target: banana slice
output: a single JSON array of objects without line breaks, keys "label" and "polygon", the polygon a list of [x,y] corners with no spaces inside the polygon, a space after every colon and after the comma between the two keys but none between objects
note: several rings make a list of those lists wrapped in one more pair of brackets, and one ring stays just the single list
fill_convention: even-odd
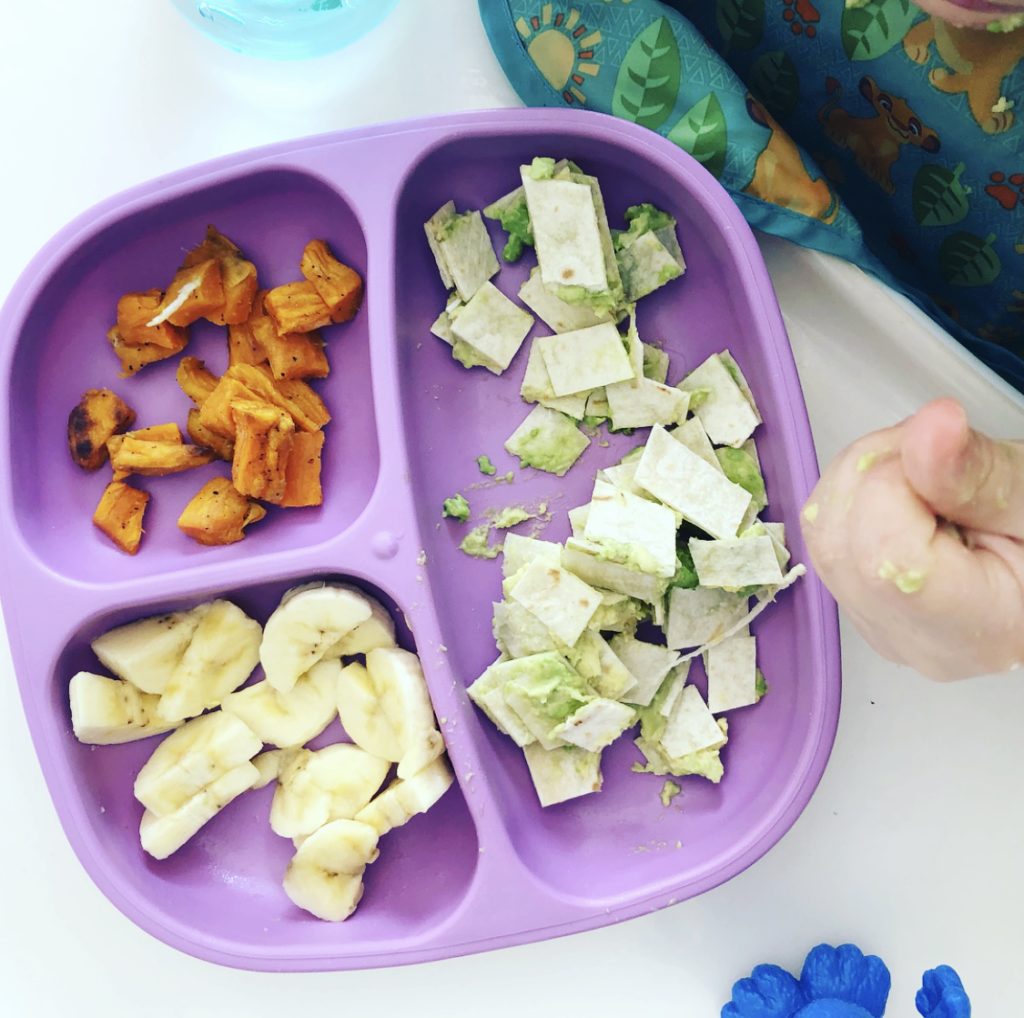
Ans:
[{"label": "banana slice", "polygon": [[267,681],[280,692],[288,692],[295,684],[298,678],[324,657],[327,651],[343,637],[371,617],[370,602],[361,594],[351,589],[325,585],[305,585],[288,592],[266,624],[259,653]]},{"label": "banana slice", "polygon": [[208,609],[209,605],[200,605],[190,611],[178,612],[147,618],[113,629],[94,640],[91,645],[94,653],[103,665],[119,677],[130,682],[145,693],[162,694],[182,659],[202,618]]},{"label": "banana slice", "polygon": [[275,833],[282,837],[293,838],[310,834],[334,819],[350,819],[368,803],[381,786],[389,769],[389,762],[377,758],[350,744],[335,744],[318,751],[298,750],[281,770],[270,811],[270,824]]},{"label": "banana slice", "polygon": [[434,714],[420,663],[416,655],[398,648],[378,648],[369,652],[366,657],[368,674],[378,697],[379,709],[389,721],[398,735],[401,751],[398,757],[398,774],[400,778],[410,777],[422,766],[438,755],[423,751],[426,745],[437,746],[441,736],[436,731]]},{"label": "banana slice", "polygon": [[137,776],[134,786],[135,797],[150,811],[160,817],[172,814],[228,772],[251,760],[263,747],[259,739],[239,718],[218,710],[188,722],[161,742]]},{"label": "banana slice", "polygon": [[357,655],[364,655],[373,649],[396,646],[395,633],[395,625],[389,612],[380,602],[352,588],[343,586],[340,588],[351,590],[363,597],[369,603],[371,614],[369,618],[343,637],[328,650],[324,657],[329,658],[347,657]]},{"label": "banana slice", "polygon": [[204,710],[218,706],[226,696],[245,682],[257,664],[262,631],[258,623],[229,601],[217,600],[208,604],[194,632],[188,647],[166,685],[158,706],[159,717],[164,721],[173,722],[200,715]]},{"label": "banana slice", "polygon": [[367,669],[362,664],[352,663],[341,670],[337,687],[337,706],[341,722],[348,736],[360,747],[373,755],[395,763],[402,758],[404,747],[400,733],[382,708],[380,696]]},{"label": "banana slice", "polygon": [[400,779],[404,779],[413,777],[440,757],[445,752],[445,744],[440,732],[433,730],[418,733],[410,742],[403,755],[397,769],[397,775]]},{"label": "banana slice", "polygon": [[219,777],[173,812],[161,817],[148,810],[143,815],[140,825],[140,838],[143,849],[150,855],[159,860],[167,858],[181,847],[226,805],[244,792],[253,787],[259,775],[257,768],[250,763],[246,762],[228,771]]},{"label": "banana slice", "polygon": [[436,759],[409,779],[396,780],[354,816],[356,820],[367,824],[374,828],[379,836],[406,823],[415,815],[426,812],[443,796],[453,782],[453,776],[445,759]]},{"label": "banana slice", "polygon": [[73,730],[78,740],[84,743],[100,745],[113,745],[142,739],[168,731],[175,726],[162,723],[155,718],[158,696],[141,692],[138,688],[128,682],[81,671],[72,677],[69,684],[69,696]]},{"label": "banana slice", "polygon": [[276,749],[264,752],[253,758],[252,763],[258,771],[258,777],[251,789],[258,790],[277,780],[283,768],[294,754],[293,750]]},{"label": "banana slice", "polygon": [[300,678],[288,693],[280,693],[266,681],[259,682],[247,688],[231,694],[223,700],[222,709],[236,715],[254,731],[264,743],[283,748],[301,746],[322,732],[334,718],[336,710],[338,681],[342,670],[340,660],[320,661]]},{"label": "banana slice", "polygon": [[338,819],[327,824],[306,839],[297,850],[286,871],[283,882],[284,890],[293,903],[320,919],[341,922],[353,913],[362,896],[363,890],[362,876],[366,866],[377,858],[377,834],[371,826],[346,819]]}]

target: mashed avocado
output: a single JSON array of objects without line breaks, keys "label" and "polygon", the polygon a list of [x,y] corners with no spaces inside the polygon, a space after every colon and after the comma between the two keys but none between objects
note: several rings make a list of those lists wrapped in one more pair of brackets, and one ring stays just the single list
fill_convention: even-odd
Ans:
[{"label": "mashed avocado", "polygon": [[468,502],[461,493],[456,493],[455,495],[445,499],[443,503],[442,514],[443,517],[452,518],[464,522],[469,519],[470,511],[470,507]]},{"label": "mashed avocado", "polygon": [[494,559],[501,553],[501,545],[488,545],[490,526],[485,523],[472,529],[465,537],[460,545],[460,550],[469,556],[484,559]]},{"label": "mashed avocado", "polygon": [[742,449],[725,447],[715,449],[715,454],[727,478],[747,491],[752,497],[757,507],[766,504],[766,492],[764,480],[753,457]]},{"label": "mashed avocado", "polygon": [[533,514],[521,507],[513,506],[496,511],[491,519],[492,526],[497,529],[507,529],[515,526],[529,519],[533,518]]},{"label": "mashed avocado", "polygon": [[666,779],[662,787],[660,794],[660,799],[663,807],[669,807],[674,798],[678,796],[682,790],[680,786],[670,779]]},{"label": "mashed avocado", "polygon": [[685,589],[696,589],[699,585],[699,580],[688,545],[684,543],[677,547],[677,557],[678,567],[675,575],[670,582],[669,587],[679,587]]},{"label": "mashed avocado", "polygon": [[476,458],[476,462],[481,473],[485,475],[494,475],[496,472],[496,468],[487,455],[481,455]]}]

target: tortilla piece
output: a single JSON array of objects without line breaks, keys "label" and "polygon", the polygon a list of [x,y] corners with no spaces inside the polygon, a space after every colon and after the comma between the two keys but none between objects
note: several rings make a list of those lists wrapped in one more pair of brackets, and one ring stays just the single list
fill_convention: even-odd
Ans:
[{"label": "tortilla piece", "polygon": [[707,541],[691,537],[688,545],[701,586],[730,589],[734,590],[754,586],[768,586],[781,584],[783,577],[774,544],[769,534],[758,536]]},{"label": "tortilla piece", "polygon": [[604,320],[585,304],[570,304],[551,292],[544,284],[539,269],[535,267],[520,288],[518,294],[521,301],[555,333],[563,333],[590,327]]},{"label": "tortilla piece", "polygon": [[548,627],[530,611],[515,601],[493,603],[492,628],[498,649],[512,658],[519,658],[559,649]]},{"label": "tortilla piece", "polygon": [[485,280],[474,295],[451,321],[450,328],[455,341],[454,352],[459,360],[459,343],[472,349],[472,361],[498,375],[508,368],[533,324],[533,318],[515,304],[491,283]]},{"label": "tortilla piece", "polygon": [[760,415],[719,354],[713,354],[679,383],[679,388],[690,393],[701,391],[703,399],[699,401],[691,398],[695,414],[701,421],[709,437],[714,444],[741,447],[761,422]]},{"label": "tortilla piece", "polygon": [[663,717],[668,718],[671,714],[682,693],[686,683],[690,666],[690,662],[685,662],[674,667],[669,673],[658,692],[662,700],[657,712]]},{"label": "tortilla piece", "polygon": [[736,635],[720,642],[707,650],[706,667],[708,679],[708,709],[715,714],[751,705],[757,702],[756,681],[756,636]]},{"label": "tortilla piece", "polygon": [[562,559],[564,567],[595,587],[620,593],[652,604],[663,598],[668,582],[649,573],[607,560],[601,547],[576,537],[571,537],[563,548]]},{"label": "tortilla piece", "polygon": [[498,273],[499,267],[487,230],[479,211],[456,213],[454,202],[448,202],[425,223],[426,234],[444,285],[449,289],[454,287],[463,302],[468,302],[485,282]]},{"label": "tortilla piece", "polygon": [[530,351],[520,391],[521,398],[528,403],[536,403],[568,415],[576,420],[581,420],[585,416],[588,394],[584,392],[560,397],[555,395],[541,349],[533,341]]},{"label": "tortilla piece", "polygon": [[724,742],[722,732],[699,692],[694,686],[686,685],[666,721],[665,729],[659,742],[659,748],[670,758],[677,758],[700,750],[720,745]]},{"label": "tortilla piece", "polygon": [[569,648],[576,644],[601,602],[601,595],[577,576],[561,567],[536,560],[524,568],[509,597],[530,611],[545,624],[553,635]]},{"label": "tortilla piece", "polygon": [[596,177],[579,172],[569,172],[569,178],[577,183],[586,184],[590,189],[597,222],[606,275],[606,288],[613,302],[620,305],[623,301],[623,285],[615,251],[614,242],[608,222],[607,214],[599,182]]},{"label": "tortilla piece", "polygon": [[643,707],[649,706],[669,672],[680,663],[680,655],[664,647],[638,640],[627,634],[618,634],[609,641],[612,650],[635,679],[635,685],[624,695],[626,702]]},{"label": "tortilla piece", "polygon": [[521,172],[533,233],[542,282],[556,294],[560,293],[559,287],[574,286],[590,292],[604,292],[607,288],[607,276],[601,236],[592,192],[589,184],[566,179],[547,178],[538,180],[531,175],[531,166],[522,166]]},{"label": "tortilla piece", "polygon": [[613,323],[603,323],[589,328],[555,335],[538,337],[534,344],[540,348],[555,395],[562,396],[583,392],[613,383],[633,379],[634,373],[618,330]]},{"label": "tortilla piece", "polygon": [[681,422],[686,416],[689,404],[689,394],[679,389],[642,377],[634,380],[606,385],[605,390],[611,414],[612,427],[617,430],[642,427],[650,427],[656,424],[671,425]]},{"label": "tortilla piece", "polygon": [[591,440],[580,431],[572,420],[560,412],[537,405],[504,444],[505,450],[519,458],[521,466],[528,466],[560,476],[564,475],[589,445]]},{"label": "tortilla piece", "polygon": [[585,530],[590,511],[590,503],[568,510],[567,514],[573,536],[582,540]]},{"label": "tortilla piece", "polygon": [[606,698],[597,698],[579,709],[553,730],[552,735],[569,744],[591,752],[599,752],[620,737],[636,720],[636,710],[618,701]]},{"label": "tortilla piece", "polygon": [[643,376],[654,381],[666,384],[670,360],[669,355],[662,349],[649,343],[643,343]]},{"label": "tortilla piece", "polygon": [[724,473],[713,446],[699,418],[695,416],[687,419],[681,425],[670,432],[671,436],[711,466],[720,473]]},{"label": "tortilla piece", "polygon": [[670,590],[666,637],[667,646],[674,650],[704,645],[717,638],[747,612],[749,597],[712,588],[699,587],[690,589],[675,587]]},{"label": "tortilla piece", "polygon": [[551,565],[559,565],[561,557],[561,545],[556,543],[513,533],[509,533],[505,538],[503,546],[503,577],[508,578],[536,559]]},{"label": "tortilla piece", "polygon": [[536,742],[524,748],[524,754],[541,806],[545,807],[601,790],[603,780],[600,768],[600,753],[593,753],[571,746],[546,750]]},{"label": "tortilla piece", "polygon": [[665,579],[671,579],[676,571],[676,518],[671,510],[659,504],[619,490],[609,483],[597,480],[584,532],[585,540],[602,548],[609,559]]},{"label": "tortilla piece", "polygon": [[656,498],[682,514],[685,519],[717,538],[734,538],[751,501],[750,493],[732,482],[681,443],[673,439],[663,427],[655,425],[639,462],[635,481]]},{"label": "tortilla piece", "polygon": [[621,276],[625,299],[630,302],[637,301],[674,279],[682,275],[684,270],[672,253],[662,242],[655,231],[649,231],[639,237],[628,247],[617,252],[617,263]]}]

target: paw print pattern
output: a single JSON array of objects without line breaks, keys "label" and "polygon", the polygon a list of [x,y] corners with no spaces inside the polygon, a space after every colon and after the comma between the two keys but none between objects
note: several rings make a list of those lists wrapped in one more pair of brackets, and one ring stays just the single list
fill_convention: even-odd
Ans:
[{"label": "paw print pattern", "polygon": [[1008,211],[1013,211],[1024,197],[1024,173],[1019,172],[1007,176],[998,170],[990,174],[990,184],[985,187],[985,193],[998,202],[1002,208]]},{"label": "paw print pattern", "polygon": [[783,0],[785,8],[782,15],[783,19],[789,24],[794,35],[803,35],[810,39],[816,38],[817,30],[817,24],[820,20],[820,13],[810,0]]}]

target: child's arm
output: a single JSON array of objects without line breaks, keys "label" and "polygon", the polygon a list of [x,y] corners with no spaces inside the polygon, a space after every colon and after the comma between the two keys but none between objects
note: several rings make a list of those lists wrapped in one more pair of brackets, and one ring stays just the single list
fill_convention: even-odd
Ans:
[{"label": "child's arm", "polygon": [[1024,665],[1024,442],[997,442],[969,429],[963,408],[948,398],[931,403],[903,423],[857,440],[827,468],[803,511],[803,530],[816,570],[866,639],[883,655],[940,680],[1004,671]]}]

